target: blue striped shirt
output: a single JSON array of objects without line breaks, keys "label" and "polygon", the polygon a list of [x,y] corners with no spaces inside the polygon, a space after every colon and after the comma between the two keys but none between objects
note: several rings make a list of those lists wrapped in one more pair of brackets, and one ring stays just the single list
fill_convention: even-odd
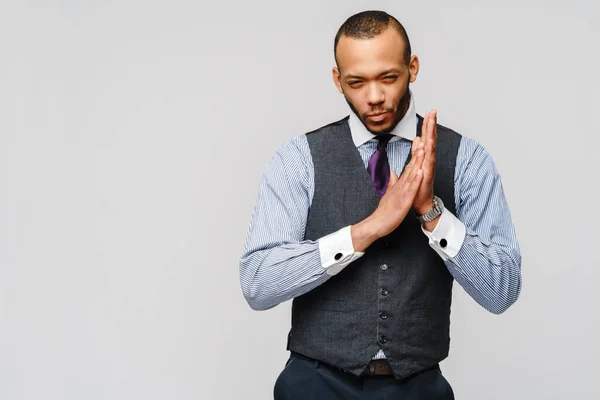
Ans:
[{"label": "blue striped shirt", "polygon": [[[276,151],[260,180],[258,198],[253,211],[240,263],[240,280],[243,293],[250,306],[256,310],[266,310],[305,293],[332,278],[324,266],[322,240],[313,241],[304,239],[307,218],[314,191],[314,171],[309,147],[305,134],[288,139]],[[456,250],[449,254],[436,243],[436,230],[430,235],[430,245],[440,254],[453,277],[475,301],[487,310],[496,314],[502,313],[516,301],[521,292],[521,253],[499,175],[491,157],[478,142],[463,136],[458,150],[454,180],[455,186],[456,216],[444,209],[446,231],[461,232]],[[387,148],[390,167],[400,174],[410,152],[411,140],[400,138],[389,143]],[[376,148],[376,140],[369,140],[357,147],[366,168],[369,159]]]}]

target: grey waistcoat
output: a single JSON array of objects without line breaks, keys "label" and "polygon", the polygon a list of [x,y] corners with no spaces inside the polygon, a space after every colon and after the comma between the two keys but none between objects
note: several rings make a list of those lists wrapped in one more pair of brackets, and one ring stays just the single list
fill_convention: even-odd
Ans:
[{"label": "grey waistcoat", "polygon": [[[397,378],[403,378],[433,366],[447,357],[449,349],[450,306],[453,280],[442,260],[428,244],[428,240],[411,211],[395,231],[372,244],[360,258],[323,284],[303,295],[295,298],[292,305],[292,327],[288,337],[288,349],[359,375],[379,349],[383,350]],[[314,165],[315,187],[304,239],[314,240],[365,219],[376,209],[379,199],[358,151],[353,143],[347,117],[341,120],[306,134]],[[454,180],[456,160],[461,135],[438,124],[438,141],[436,157],[435,193],[455,215]],[[417,134],[421,133],[422,119],[419,115]]]}]

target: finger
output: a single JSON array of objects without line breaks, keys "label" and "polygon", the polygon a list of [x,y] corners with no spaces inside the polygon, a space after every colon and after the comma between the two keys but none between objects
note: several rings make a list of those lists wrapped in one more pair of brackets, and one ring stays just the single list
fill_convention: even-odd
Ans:
[{"label": "finger", "polygon": [[428,150],[426,156],[425,156],[421,167],[423,171],[424,177],[423,179],[429,182],[432,180],[435,172],[435,150]]},{"label": "finger", "polygon": [[415,158],[413,157],[415,156],[418,144],[416,140],[414,140],[411,146],[411,158]]},{"label": "finger", "polygon": [[424,143],[420,136],[419,138],[418,135],[413,141],[411,149],[411,160],[410,160],[408,165],[412,165],[411,164],[416,156],[418,151],[421,149],[424,149]]},{"label": "finger", "polygon": [[412,156],[410,160],[406,166],[403,172],[403,176],[405,172],[410,172],[410,171],[413,167],[417,161],[418,157],[420,153],[424,152],[424,148],[423,149],[421,145],[415,147]]},{"label": "finger", "polygon": [[419,189],[423,179],[424,175],[423,170],[419,169],[416,174],[415,179],[411,182],[409,187],[408,189],[411,196],[411,204]]},{"label": "finger", "polygon": [[433,120],[431,120],[429,125],[428,126],[428,139],[425,145],[426,156],[429,158],[435,156],[436,142],[435,128],[435,124]]},{"label": "finger", "polygon": [[417,155],[414,166],[413,168],[420,169],[421,169],[422,165],[424,161],[425,155],[426,154],[425,149],[420,149],[417,154]]},{"label": "finger", "polygon": [[435,118],[436,110],[432,110],[428,113],[429,119],[428,117],[427,128],[427,132],[428,138],[427,136],[428,141],[432,139],[432,130],[435,125],[434,120],[435,122]]},{"label": "finger", "polygon": [[419,137],[417,137],[413,142],[412,148],[411,151],[411,158],[408,164],[407,163],[407,168],[412,166],[419,150],[424,149],[423,143]]},{"label": "finger", "polygon": [[414,179],[410,182],[409,182],[403,187],[404,191],[403,198],[407,205],[412,205],[413,202],[418,192],[424,176],[423,171],[419,169],[416,171]]},{"label": "finger", "polygon": [[390,173],[390,178],[388,184],[388,188],[389,188],[395,185],[399,179],[398,176],[394,170],[391,170]]},{"label": "finger", "polygon": [[429,181],[433,178],[435,171],[436,156],[435,151],[435,144],[429,143],[426,147],[426,154],[423,161],[422,167],[424,175],[424,180]]},{"label": "finger", "polygon": [[423,141],[426,141],[428,134],[427,129],[429,120],[430,112],[428,112],[423,119],[421,136]]},{"label": "finger", "polygon": [[430,120],[430,124],[428,126],[430,138],[434,145],[434,149],[437,141],[437,110],[433,110],[431,114]]},{"label": "finger", "polygon": [[414,141],[415,141],[416,150],[423,148],[424,148],[424,142],[422,138],[420,137],[416,137]]},{"label": "finger", "polygon": [[414,142],[413,145],[415,148],[414,153],[409,162],[404,169],[399,179],[404,182],[406,179],[410,179],[410,174],[421,168],[423,161],[425,151],[423,143],[418,141],[415,146]]},{"label": "finger", "polygon": [[423,168],[429,169],[433,169],[435,165],[436,158],[435,145],[431,144],[430,144],[426,147],[425,151],[425,155],[423,163]]},{"label": "finger", "polygon": [[394,170],[390,170],[390,175],[385,192],[384,193],[384,197],[390,193],[393,186],[395,186],[398,181],[398,177]]},{"label": "finger", "polygon": [[[436,121],[437,111],[433,109],[429,114],[429,121],[427,127],[427,140],[425,144],[426,152],[426,158],[425,163],[432,165],[435,163],[435,153],[437,145],[437,132]],[[425,174],[425,178],[427,178],[427,174]]]},{"label": "finger", "polygon": [[413,141],[411,148],[411,160],[416,156],[416,152],[421,148],[423,147],[423,142],[421,138],[422,137],[417,136]]},{"label": "finger", "polygon": [[421,169],[423,162],[424,154],[424,150],[420,149],[417,153],[416,157],[412,159],[410,164],[410,169],[408,170],[408,174],[407,179],[410,181],[414,180],[415,177],[417,172]]}]

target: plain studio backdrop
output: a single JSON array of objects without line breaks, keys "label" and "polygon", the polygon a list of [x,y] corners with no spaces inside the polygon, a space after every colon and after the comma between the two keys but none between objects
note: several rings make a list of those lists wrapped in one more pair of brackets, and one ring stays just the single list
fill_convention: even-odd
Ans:
[{"label": "plain studio backdrop", "polygon": [[597,110],[600,106],[600,7],[597,1],[339,1],[138,1],[2,0],[0,14],[0,398],[8,400],[181,399],[267,399],[287,357],[285,347],[290,321],[290,301],[265,312],[252,311],[244,300],[239,283],[239,261],[260,178],[275,149],[286,140],[348,115],[349,109],[331,81],[333,37],[341,23],[354,12],[381,8],[396,16],[407,28],[415,53],[421,57],[421,71],[413,89],[419,114],[436,107],[440,123],[480,142],[490,152],[500,172],[523,253],[523,288],[520,300],[503,315],[488,314],[455,285],[451,330],[451,352],[441,366],[459,399],[600,399],[597,359],[600,354],[600,294],[598,140]]}]

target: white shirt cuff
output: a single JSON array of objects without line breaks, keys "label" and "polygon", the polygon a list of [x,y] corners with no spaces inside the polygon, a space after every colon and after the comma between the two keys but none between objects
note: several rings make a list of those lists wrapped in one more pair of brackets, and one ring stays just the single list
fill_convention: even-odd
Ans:
[{"label": "white shirt cuff", "polygon": [[438,223],[432,232],[427,231],[422,224],[421,229],[429,239],[429,245],[446,261],[455,257],[461,248],[465,238],[466,228],[463,222],[446,209],[444,209],[438,222]]},{"label": "white shirt cuff", "polygon": [[335,232],[323,237],[318,240],[318,244],[321,258],[321,264],[327,274],[331,275],[335,275],[341,271],[345,267],[352,262],[364,255],[364,252],[355,252],[352,244],[351,227],[347,226]]}]

